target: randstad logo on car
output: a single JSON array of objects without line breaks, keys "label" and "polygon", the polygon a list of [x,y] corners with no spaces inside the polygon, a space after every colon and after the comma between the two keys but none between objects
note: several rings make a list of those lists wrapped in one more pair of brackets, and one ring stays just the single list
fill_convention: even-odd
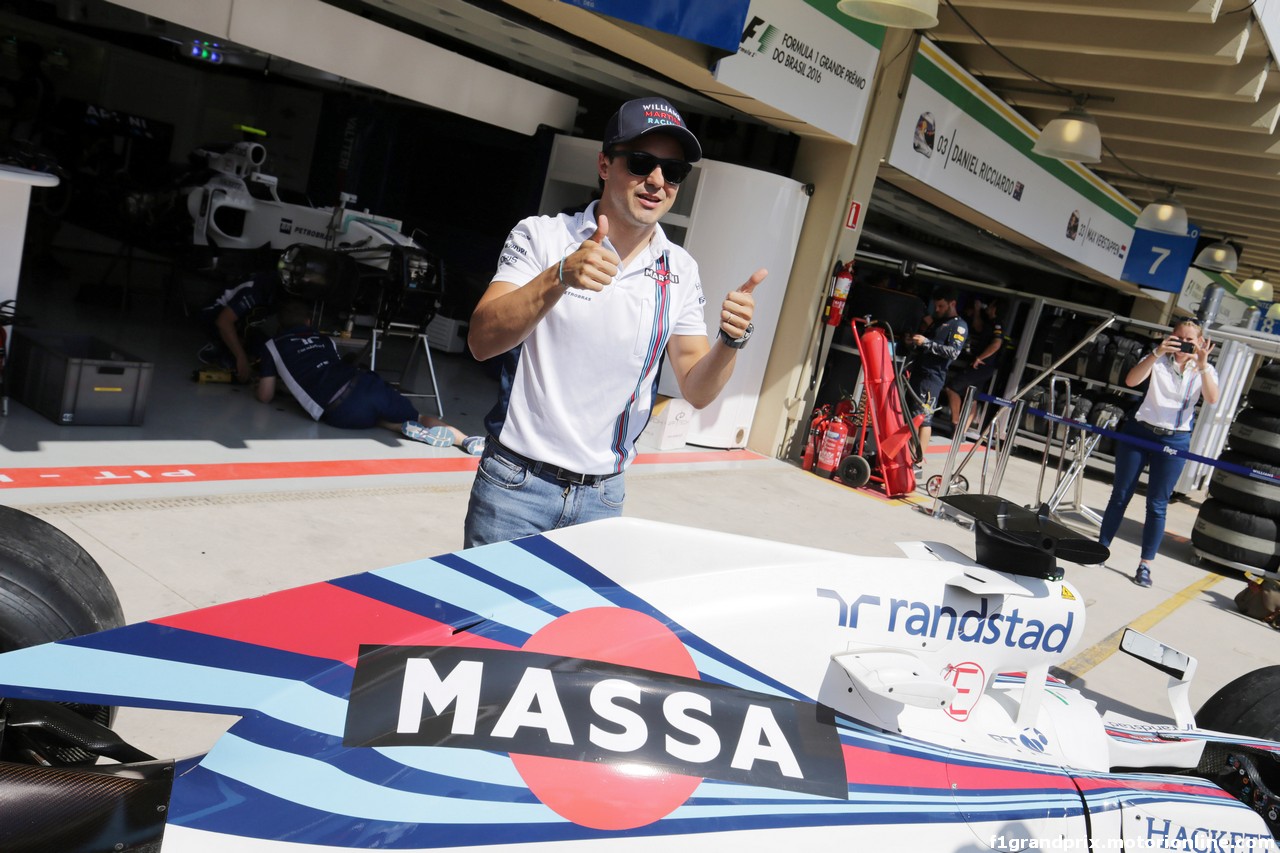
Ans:
[{"label": "randstad logo on car", "polygon": [[892,633],[986,645],[1001,643],[1007,647],[1056,653],[1064,650],[1071,636],[1075,613],[1068,611],[1064,622],[1047,624],[1041,619],[1024,617],[1016,607],[1005,613],[990,613],[989,598],[980,597],[978,607],[960,611],[948,605],[891,598],[884,605],[880,596],[865,594],[848,604],[835,590],[818,588],[818,597],[834,599],[841,605],[838,620],[842,627],[870,630],[880,627]]}]

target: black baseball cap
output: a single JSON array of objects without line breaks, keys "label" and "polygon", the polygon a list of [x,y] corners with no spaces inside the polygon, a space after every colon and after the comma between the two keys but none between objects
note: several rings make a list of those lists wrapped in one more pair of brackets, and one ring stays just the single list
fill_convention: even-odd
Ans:
[{"label": "black baseball cap", "polygon": [[679,113],[667,99],[655,96],[634,99],[623,104],[608,121],[604,135],[603,150],[608,151],[618,144],[627,142],[651,133],[664,133],[674,137],[681,143],[687,161],[692,163],[701,159],[702,151],[698,140],[688,129]]}]

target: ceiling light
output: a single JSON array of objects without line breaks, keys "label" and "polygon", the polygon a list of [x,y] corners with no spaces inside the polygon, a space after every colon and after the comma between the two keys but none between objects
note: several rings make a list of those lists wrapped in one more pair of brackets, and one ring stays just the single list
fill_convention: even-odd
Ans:
[{"label": "ceiling light", "polygon": [[1236,294],[1260,302],[1273,302],[1273,287],[1260,276],[1265,272],[1244,280]]},{"label": "ceiling light", "polygon": [[1084,110],[1082,103],[1078,103],[1069,110],[1059,115],[1048,123],[1033,146],[1032,152],[1043,157],[1078,162],[1084,164],[1095,164],[1101,162],[1101,135],[1094,118]]},{"label": "ceiling light", "polygon": [[857,19],[884,26],[911,29],[927,29],[938,25],[938,0],[840,0],[837,4],[838,11]]},{"label": "ceiling light", "polygon": [[1167,196],[1150,203],[1143,209],[1136,222],[1136,228],[1184,236],[1188,233],[1188,219],[1186,209],[1170,190]]},{"label": "ceiling light", "polygon": [[1196,267],[1227,273],[1235,273],[1238,263],[1238,256],[1235,248],[1224,239],[1210,244],[1200,251],[1193,263]]}]

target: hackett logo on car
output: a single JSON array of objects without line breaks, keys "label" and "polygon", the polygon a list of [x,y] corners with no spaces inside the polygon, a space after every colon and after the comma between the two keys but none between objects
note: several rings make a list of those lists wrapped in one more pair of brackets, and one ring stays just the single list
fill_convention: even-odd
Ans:
[{"label": "hackett logo on car", "polygon": [[451,647],[363,646],[356,668],[344,734],[347,747],[445,746],[558,758],[593,764],[608,763],[741,783],[847,799],[847,782],[841,749],[829,710],[813,704],[683,677],[585,659],[521,651]]}]

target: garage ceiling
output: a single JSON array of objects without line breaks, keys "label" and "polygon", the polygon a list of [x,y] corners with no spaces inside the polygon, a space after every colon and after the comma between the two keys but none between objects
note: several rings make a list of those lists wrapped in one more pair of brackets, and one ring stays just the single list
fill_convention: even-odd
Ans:
[{"label": "garage ceiling", "polygon": [[[1276,63],[1247,0],[940,0],[939,25],[925,33],[951,57],[1040,128],[1072,104],[1068,92],[1088,95],[1087,109],[1096,117],[1104,140],[1103,162],[1092,169],[1140,206],[1174,189],[1205,236],[1233,238],[1241,248],[1241,273],[1280,269],[1280,143],[1275,131],[1280,112],[1280,75],[1271,73]],[[458,0],[360,0],[365,3],[610,98],[622,98],[642,89],[668,94],[696,113],[743,118],[723,104],[590,45],[563,45],[563,34],[523,18],[502,2]],[[999,234],[1013,242],[1025,242],[1010,234]]]},{"label": "garage ceiling", "polygon": [[1247,0],[941,0],[938,26],[927,33],[946,53],[1040,128],[1072,103],[1060,89],[1087,95],[1087,109],[1096,119],[1104,140],[1103,163],[1090,168],[1141,206],[1173,186],[1191,218],[1207,236],[1227,236],[1241,241],[1241,273],[1280,269],[1280,140],[1275,133],[1280,110],[1280,75],[1275,74],[1275,60]]}]

